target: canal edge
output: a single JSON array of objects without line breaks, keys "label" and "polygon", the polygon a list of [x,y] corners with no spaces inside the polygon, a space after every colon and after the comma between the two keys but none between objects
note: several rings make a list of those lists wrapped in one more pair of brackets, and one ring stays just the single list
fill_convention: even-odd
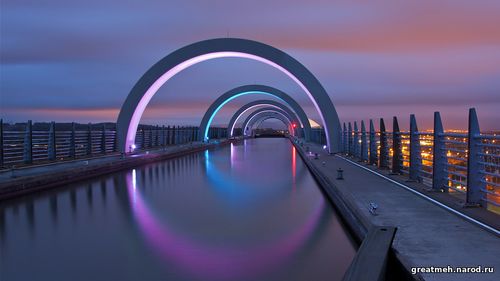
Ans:
[{"label": "canal edge", "polygon": [[[45,173],[38,175],[21,177],[16,180],[5,183],[0,183],[0,202],[2,201],[29,194],[48,190],[54,188],[58,188],[71,183],[104,175],[110,173],[119,171],[155,162],[179,157],[213,148],[220,146],[224,146],[240,140],[236,139],[232,140],[221,141],[220,143],[202,144],[198,146],[194,146],[178,147],[177,150],[166,152],[158,151],[156,155],[154,151],[146,157],[130,158],[132,157],[123,158],[89,166],[84,166],[74,169],[68,169],[51,173]],[[78,160],[83,163],[86,159]],[[65,163],[61,163],[63,166]]]},{"label": "canal edge", "polygon": [[[305,153],[302,146],[290,139],[289,139],[294,147],[320,187],[320,190],[324,193],[335,209],[339,214],[342,221],[347,227],[349,231],[353,236],[359,247],[367,235],[370,228],[375,225],[370,222],[359,210],[355,205],[353,198],[348,198],[348,194],[341,193],[336,185],[331,182],[322,172],[318,170]],[[397,264],[392,265],[403,269],[403,274],[413,280],[421,281],[425,280],[420,274],[412,275],[411,273],[412,263],[410,262],[395,249],[391,245],[389,253],[389,260]]]}]

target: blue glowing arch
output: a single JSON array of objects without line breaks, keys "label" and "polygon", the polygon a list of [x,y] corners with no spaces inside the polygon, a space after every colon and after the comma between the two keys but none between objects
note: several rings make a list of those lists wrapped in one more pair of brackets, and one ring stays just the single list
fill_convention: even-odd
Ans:
[{"label": "blue glowing arch", "polygon": [[304,130],[304,135],[307,142],[310,138],[310,134],[311,128],[306,114],[299,104],[290,96],[278,89],[263,85],[245,85],[229,90],[216,99],[210,106],[203,117],[200,126],[200,141],[206,141],[208,138],[208,130],[213,119],[216,114],[225,104],[234,99],[241,96],[251,94],[259,94],[274,97],[290,106],[292,110],[296,113]]}]

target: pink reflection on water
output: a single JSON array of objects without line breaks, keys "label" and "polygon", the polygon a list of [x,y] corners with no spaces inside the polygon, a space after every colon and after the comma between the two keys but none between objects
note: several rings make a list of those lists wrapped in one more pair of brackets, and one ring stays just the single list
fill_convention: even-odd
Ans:
[{"label": "pink reflection on water", "polygon": [[239,277],[249,277],[265,272],[288,260],[295,251],[299,250],[313,232],[320,220],[321,214],[325,206],[323,198],[311,214],[306,222],[288,236],[274,243],[248,248],[224,248],[205,245],[197,241],[191,240],[175,233],[164,223],[160,223],[158,219],[154,216],[143,199],[138,189],[134,170],[126,175],[127,188],[132,210],[135,218],[151,248],[167,261],[171,262],[188,273],[193,274],[200,278],[233,279]]}]

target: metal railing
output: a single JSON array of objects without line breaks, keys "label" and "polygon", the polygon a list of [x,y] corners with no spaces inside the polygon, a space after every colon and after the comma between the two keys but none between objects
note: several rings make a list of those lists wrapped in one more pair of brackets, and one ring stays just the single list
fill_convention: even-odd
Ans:
[{"label": "metal railing", "polygon": [[469,112],[469,123],[467,132],[444,131],[439,112],[434,113],[434,129],[430,132],[422,132],[418,130],[415,114],[410,116],[410,130],[406,132],[400,131],[397,118],[393,117],[393,132],[386,131],[384,120],[380,119],[379,131],[375,131],[373,120],[370,120],[370,127],[367,133],[363,121],[361,121],[361,131],[358,130],[357,121],[352,128],[351,123],[343,124],[342,139],[343,152],[384,169],[390,169],[393,174],[407,175],[408,179],[422,183],[437,191],[448,192],[456,196],[463,198],[467,205],[475,205],[482,206],[496,213],[500,213],[500,135],[493,133],[481,133],[475,109],[471,108]]},{"label": "metal railing", "polygon": [[326,136],[324,130],[321,128],[312,128],[311,131],[311,135],[310,137],[312,142],[322,144],[320,145],[325,145],[326,143]]},{"label": "metal railing", "polygon": [[[64,123],[56,124],[55,122],[34,124],[30,121],[21,124],[7,125],[0,118],[0,168],[11,168],[66,160],[87,158],[118,153],[116,137],[115,124],[104,124],[96,125],[88,124]],[[139,125],[136,137],[135,147],[140,150],[189,143],[198,140],[199,127],[160,126]],[[211,127],[209,133],[209,139],[219,139],[227,137],[227,128]]]}]

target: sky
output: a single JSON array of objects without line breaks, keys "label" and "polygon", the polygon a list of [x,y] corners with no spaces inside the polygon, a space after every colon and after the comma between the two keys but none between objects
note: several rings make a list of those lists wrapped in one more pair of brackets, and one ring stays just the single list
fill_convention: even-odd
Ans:
[{"label": "sky", "polygon": [[[179,48],[201,40],[224,37],[235,37],[256,40],[283,50],[305,65],[320,81],[328,93],[342,122],[386,118],[386,124],[391,124],[391,116],[398,116],[402,128],[408,128],[409,114],[416,114],[419,129],[432,129],[433,111],[440,111],[446,129],[463,129],[467,127],[468,108],[476,107],[482,130],[500,129],[500,0],[464,1],[460,0],[380,1],[298,1],[294,0],[264,1],[162,1],[96,0],[78,1],[56,0],[0,0],[0,117],[6,122],[38,121],[115,122],[121,106],[133,85],[155,62]],[[298,101],[312,119],[320,121],[319,116],[306,94],[284,74],[262,63],[240,58],[225,58],[203,62],[186,69],[165,84],[151,101],[140,123],[198,125],[208,106],[225,91],[244,84],[265,84],[285,91]],[[255,95],[236,99],[227,104],[214,119],[214,124],[227,124],[232,114],[243,104],[262,97]]]}]

